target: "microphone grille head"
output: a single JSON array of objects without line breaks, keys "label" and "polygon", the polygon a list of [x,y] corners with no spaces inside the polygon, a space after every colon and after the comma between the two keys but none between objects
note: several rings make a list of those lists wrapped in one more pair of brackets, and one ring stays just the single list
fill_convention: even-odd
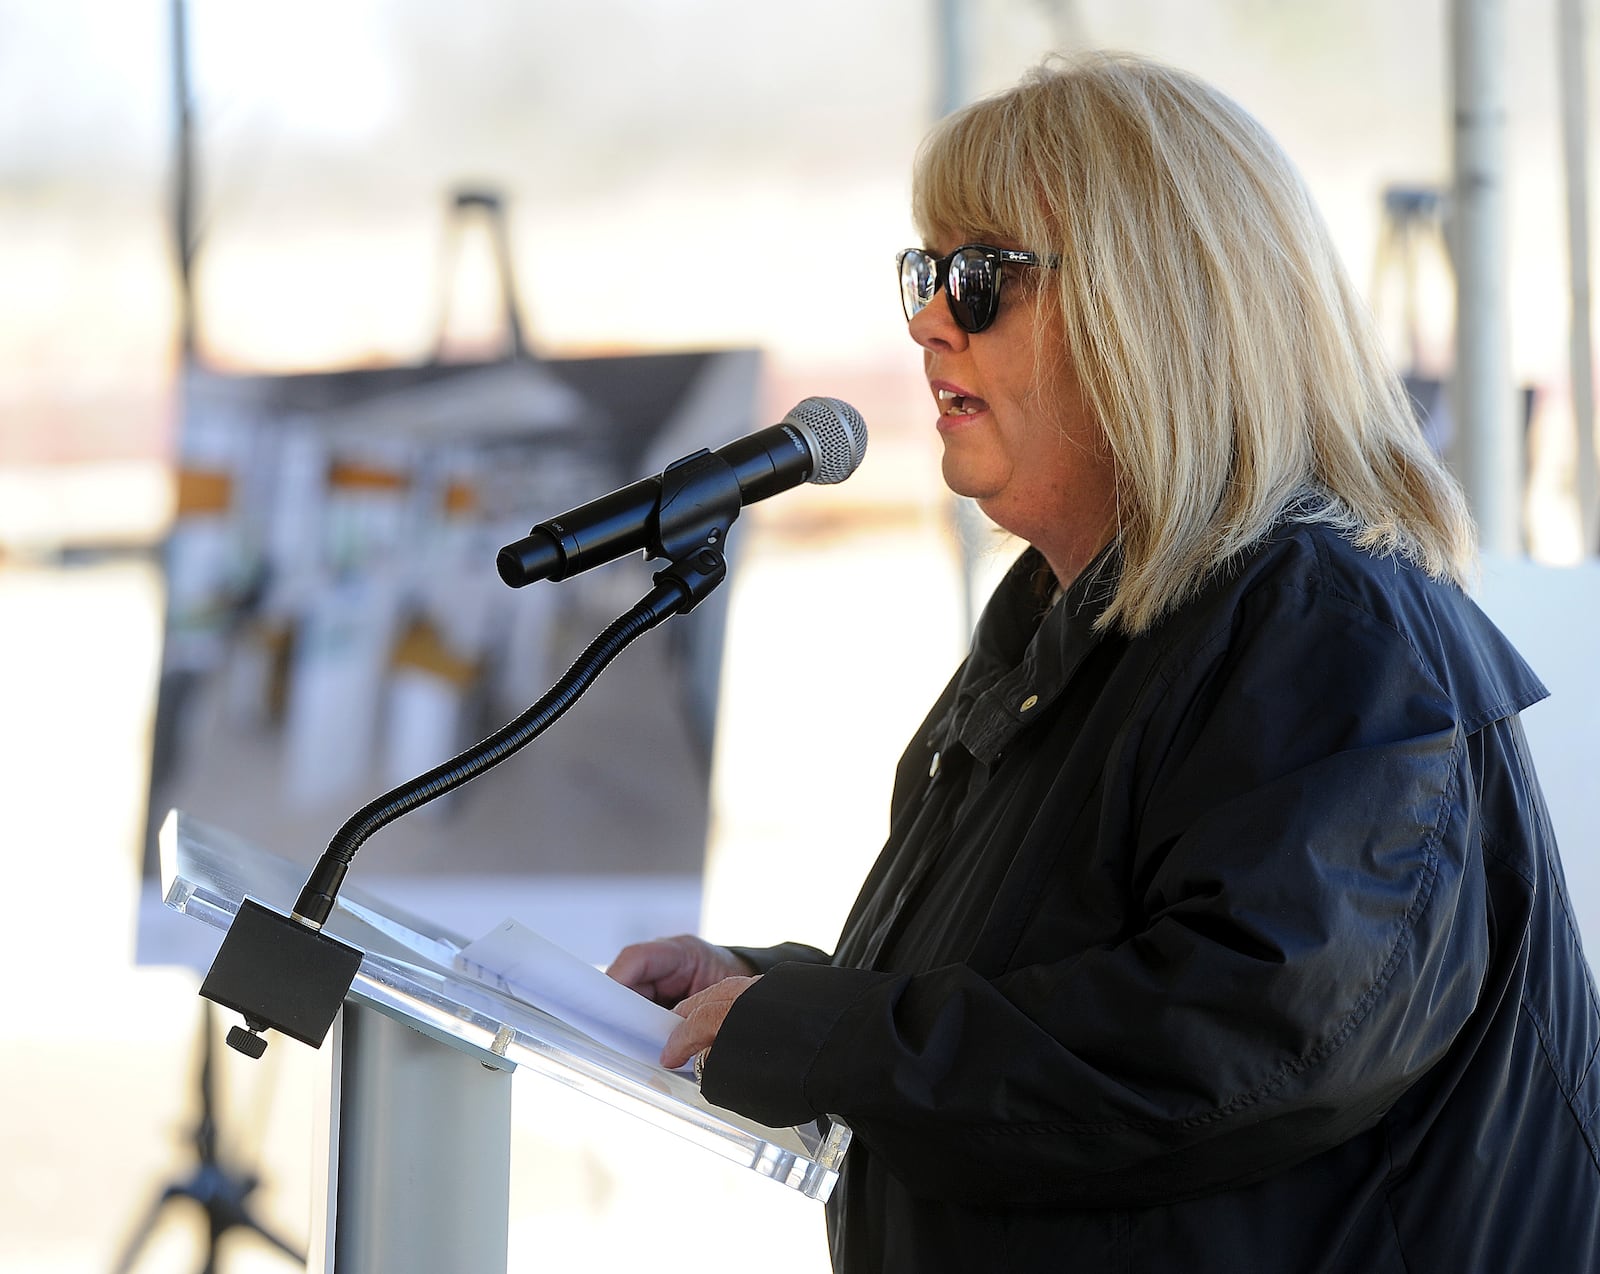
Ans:
[{"label": "microphone grille head", "polygon": [[831,484],[843,481],[853,473],[863,460],[867,445],[867,430],[863,418],[855,408],[840,400],[827,397],[809,397],[795,406],[781,422],[800,430],[810,440],[815,460],[814,471],[808,481],[820,484]]}]

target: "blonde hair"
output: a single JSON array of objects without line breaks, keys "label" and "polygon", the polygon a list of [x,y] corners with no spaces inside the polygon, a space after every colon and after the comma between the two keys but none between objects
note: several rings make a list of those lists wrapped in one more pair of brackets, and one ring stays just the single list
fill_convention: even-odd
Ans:
[{"label": "blonde hair", "polygon": [[1264,129],[1238,105],[1189,74],[1127,55],[1097,54],[1042,64],[1015,87],[950,115],[926,138],[914,168],[913,215],[929,243],[946,234],[997,240],[1061,258],[1057,271],[1028,271],[1061,307],[1066,349],[1041,352],[1041,369],[1066,356],[1104,433],[1115,468],[1123,574],[1100,625],[1140,633],[1181,603],[1286,515],[1330,523],[1364,549],[1413,560],[1432,576],[1467,584],[1476,557],[1475,534],[1460,488],[1425,442],[1407,395],[1296,171]]}]

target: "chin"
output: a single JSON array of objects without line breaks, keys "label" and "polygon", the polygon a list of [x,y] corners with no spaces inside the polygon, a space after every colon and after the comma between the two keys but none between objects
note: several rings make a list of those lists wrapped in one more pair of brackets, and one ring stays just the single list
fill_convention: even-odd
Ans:
[{"label": "chin", "polygon": [[999,493],[999,485],[989,476],[957,457],[953,457],[947,449],[942,461],[941,472],[945,484],[954,495],[975,499],[981,502]]}]

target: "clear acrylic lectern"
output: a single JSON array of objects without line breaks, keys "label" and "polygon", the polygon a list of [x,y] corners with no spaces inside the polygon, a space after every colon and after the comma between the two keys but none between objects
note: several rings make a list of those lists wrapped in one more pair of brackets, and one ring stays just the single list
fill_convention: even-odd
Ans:
[{"label": "clear acrylic lectern", "polygon": [[[314,1202],[310,1268],[345,1274],[504,1270],[506,1262],[510,1158],[510,1078],[518,1065],[546,1076],[819,1200],[829,1197],[851,1135],[844,1125],[773,1130],[706,1103],[692,1079],[628,1057],[454,965],[467,940],[346,886],[325,929],[362,952],[360,968],[333,1029],[325,1188]],[[174,810],[160,832],[162,879],[166,905],[225,931],[246,897],[287,914],[304,882],[305,869]]]}]

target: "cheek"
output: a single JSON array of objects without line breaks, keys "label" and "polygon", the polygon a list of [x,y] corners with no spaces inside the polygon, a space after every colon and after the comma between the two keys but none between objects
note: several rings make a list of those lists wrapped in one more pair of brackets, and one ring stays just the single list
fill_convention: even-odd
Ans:
[{"label": "cheek", "polygon": [[1059,393],[1052,384],[1050,375],[1038,366],[1031,337],[1025,334],[1010,344],[1004,358],[997,361],[990,371],[990,379],[998,394],[1013,411],[1028,419],[1052,417],[1053,413],[1051,404],[1059,398]]}]

